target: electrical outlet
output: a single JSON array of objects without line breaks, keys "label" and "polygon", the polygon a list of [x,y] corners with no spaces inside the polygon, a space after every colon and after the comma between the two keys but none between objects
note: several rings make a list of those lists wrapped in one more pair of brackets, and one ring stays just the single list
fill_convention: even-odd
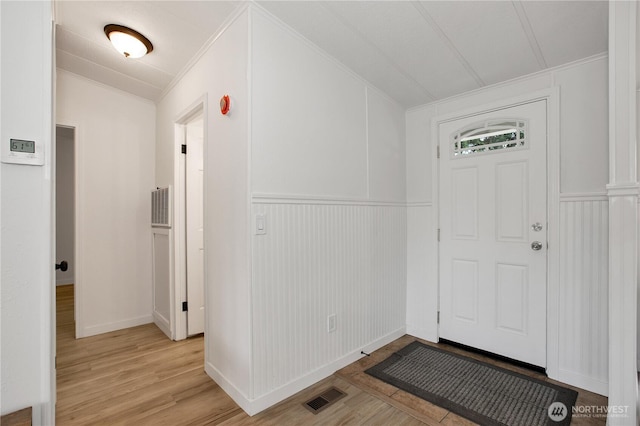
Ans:
[{"label": "electrical outlet", "polygon": [[332,314],[327,317],[327,332],[330,333],[336,331],[337,325],[337,318],[336,314]]}]

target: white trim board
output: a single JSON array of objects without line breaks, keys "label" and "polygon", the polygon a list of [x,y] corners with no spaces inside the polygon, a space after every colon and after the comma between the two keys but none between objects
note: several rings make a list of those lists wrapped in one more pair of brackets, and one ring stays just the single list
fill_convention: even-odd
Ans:
[{"label": "white trim board", "polygon": [[412,201],[406,203],[406,207],[432,207],[433,205],[434,204],[430,201],[418,202],[420,201]]},{"label": "white trim board", "polygon": [[298,195],[276,194],[268,194],[254,193],[251,197],[252,204],[302,204],[325,205],[347,205],[378,206],[384,206],[407,207],[406,201],[389,201],[348,198],[343,198],[326,196],[312,196]]},{"label": "white trim board", "polygon": [[153,312],[152,315],[153,321],[156,326],[166,335],[171,338],[171,329],[169,320],[167,319],[163,316],[156,312]]},{"label": "white trim board", "polygon": [[604,192],[593,192],[589,193],[560,193],[560,202],[579,201],[608,201],[608,195]]},{"label": "white trim board", "polygon": [[113,322],[84,327],[77,336],[77,338],[89,337],[100,334],[138,326],[152,323],[153,319],[152,315],[145,315],[139,317]]},{"label": "white trim board", "polygon": [[253,193],[250,198],[251,204],[295,204],[318,205],[330,205],[371,206],[413,207],[433,206],[432,201],[398,201],[378,200],[354,198],[347,198],[326,196],[279,194]]},{"label": "white trim board", "polygon": [[262,411],[314,384],[330,376],[338,370],[362,358],[361,350],[370,353],[390,343],[406,334],[406,328],[404,327],[397,330],[345,355],[330,363],[297,379],[269,392],[255,399],[249,399],[210,363],[205,362],[205,371],[250,417]]}]

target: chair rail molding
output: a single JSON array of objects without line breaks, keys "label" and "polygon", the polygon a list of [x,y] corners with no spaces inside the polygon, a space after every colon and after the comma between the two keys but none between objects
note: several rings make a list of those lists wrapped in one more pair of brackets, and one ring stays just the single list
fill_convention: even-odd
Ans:
[{"label": "chair rail molding", "polygon": [[637,314],[638,250],[638,201],[636,123],[636,2],[609,2],[609,160],[610,182],[607,188],[609,205],[609,407],[623,407],[625,416],[610,416],[607,421],[607,425],[624,425],[637,424]]}]

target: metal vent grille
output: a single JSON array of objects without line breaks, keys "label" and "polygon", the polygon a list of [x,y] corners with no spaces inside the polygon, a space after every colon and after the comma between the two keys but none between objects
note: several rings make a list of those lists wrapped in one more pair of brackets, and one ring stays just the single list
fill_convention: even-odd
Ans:
[{"label": "metal vent grille", "polygon": [[151,223],[152,227],[171,227],[171,187],[167,187],[165,188],[159,188],[151,193]]},{"label": "metal vent grille", "polygon": [[321,394],[306,402],[302,405],[315,415],[340,399],[347,395],[347,394],[336,388],[332,387]]}]

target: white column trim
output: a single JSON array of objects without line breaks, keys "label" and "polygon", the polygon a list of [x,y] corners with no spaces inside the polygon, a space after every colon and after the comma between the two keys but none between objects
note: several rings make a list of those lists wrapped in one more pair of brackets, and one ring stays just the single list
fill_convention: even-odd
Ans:
[{"label": "white column trim", "polygon": [[622,197],[631,196],[638,197],[640,192],[640,184],[637,182],[633,183],[613,184],[608,184],[606,187],[607,191],[607,195],[609,198],[614,197]]},{"label": "white column trim", "polygon": [[637,296],[638,274],[638,200],[639,186],[637,180],[636,117],[636,2],[609,1],[609,160],[610,182],[606,189],[609,200],[609,380],[608,405],[616,415],[608,416],[607,425],[638,425],[637,402],[638,387],[637,372]]}]

